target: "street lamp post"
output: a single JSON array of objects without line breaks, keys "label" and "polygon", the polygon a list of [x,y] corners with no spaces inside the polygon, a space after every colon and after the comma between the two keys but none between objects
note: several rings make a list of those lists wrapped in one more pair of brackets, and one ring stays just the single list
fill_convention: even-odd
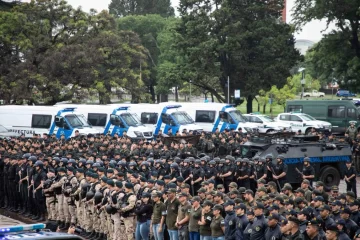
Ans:
[{"label": "street lamp post", "polygon": [[301,68],[297,71],[302,73],[302,77],[301,82],[302,87],[301,100],[303,97],[304,93],[305,79],[305,68]]}]

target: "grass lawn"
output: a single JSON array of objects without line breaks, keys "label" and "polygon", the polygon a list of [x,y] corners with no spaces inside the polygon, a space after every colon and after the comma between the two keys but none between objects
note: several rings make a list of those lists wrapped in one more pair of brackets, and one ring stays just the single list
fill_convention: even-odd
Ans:
[{"label": "grass lawn", "polygon": [[[266,105],[265,114],[270,116],[272,117],[276,117],[279,113],[283,113],[284,111],[284,110],[283,106],[278,105],[274,103],[272,105],[272,115],[270,112],[270,105],[268,104]],[[334,95],[333,99],[331,95],[326,95],[325,98],[312,98],[314,97],[305,98],[304,100],[308,99],[309,100],[318,100],[320,101],[325,99],[329,100],[333,100],[340,99]],[[241,105],[237,107],[243,114],[247,113],[246,110],[246,99]],[[253,100],[253,113],[258,112],[258,104],[256,100]],[[263,114],[262,110],[263,110],[262,106],[260,106],[260,114]],[[296,97],[295,99],[299,99],[301,97],[297,96]]]}]

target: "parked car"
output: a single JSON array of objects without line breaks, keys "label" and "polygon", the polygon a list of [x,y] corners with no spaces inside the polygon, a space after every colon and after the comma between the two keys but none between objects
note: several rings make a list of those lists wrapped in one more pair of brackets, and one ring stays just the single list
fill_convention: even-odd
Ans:
[{"label": "parked car", "polygon": [[313,90],[309,92],[304,92],[303,97],[325,97],[325,93],[323,92],[318,92],[317,90]]},{"label": "parked car", "polygon": [[347,90],[338,90],[336,94],[337,97],[353,97],[357,95]]}]

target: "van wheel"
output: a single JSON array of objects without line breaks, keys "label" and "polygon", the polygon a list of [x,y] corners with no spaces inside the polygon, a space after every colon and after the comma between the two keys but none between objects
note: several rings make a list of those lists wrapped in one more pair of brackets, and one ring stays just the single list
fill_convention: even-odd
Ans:
[{"label": "van wheel", "polygon": [[266,131],[266,133],[270,133],[274,131],[273,129],[270,129]]},{"label": "van wheel", "polygon": [[320,175],[319,180],[323,182],[327,187],[330,187],[334,185],[339,185],[340,181],[340,175],[339,171],[335,168],[330,166],[326,166],[320,171]]}]

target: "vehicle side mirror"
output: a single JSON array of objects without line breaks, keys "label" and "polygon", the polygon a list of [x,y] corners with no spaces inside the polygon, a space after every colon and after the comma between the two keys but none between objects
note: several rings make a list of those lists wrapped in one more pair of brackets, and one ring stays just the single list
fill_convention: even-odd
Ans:
[{"label": "vehicle side mirror", "polygon": [[110,117],[110,122],[112,125],[119,126],[121,124],[121,120],[118,118],[120,117],[114,114],[111,114]]},{"label": "vehicle side mirror", "polygon": [[54,121],[56,126],[60,128],[63,128],[64,126],[64,118],[61,116],[55,116],[55,117]]},{"label": "vehicle side mirror", "polygon": [[172,118],[170,121],[170,125],[172,126],[176,126],[176,124],[174,120]]}]

